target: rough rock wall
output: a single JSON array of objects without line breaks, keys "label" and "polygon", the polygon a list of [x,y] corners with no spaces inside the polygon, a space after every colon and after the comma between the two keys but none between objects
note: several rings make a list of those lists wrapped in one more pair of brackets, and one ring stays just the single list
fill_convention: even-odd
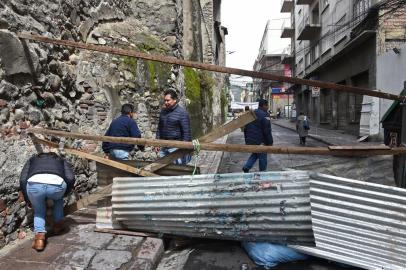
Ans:
[{"label": "rough rock wall", "polygon": [[[160,105],[161,93],[168,88],[176,88],[181,94],[181,104],[187,105],[192,117],[200,120],[199,125],[194,127],[198,133],[202,133],[212,126],[213,117],[207,117],[201,122],[201,111],[196,115],[186,98],[189,90],[186,86],[190,82],[180,67],[126,57],[122,57],[40,43],[26,42],[18,39],[14,33],[25,31],[53,38],[135,49],[150,53],[156,53],[182,57],[183,31],[183,0],[141,0],[133,1],[111,0],[5,0],[0,2],[0,137],[0,247],[19,236],[19,231],[31,222],[23,202],[18,201],[18,180],[21,169],[25,162],[35,151],[31,142],[24,132],[28,127],[39,126],[78,132],[88,132],[94,134],[103,134],[111,120],[116,116],[122,104],[128,102],[135,104],[137,108],[136,118],[144,137],[154,137]],[[96,185],[95,164],[75,157],[69,157],[74,166],[77,179],[76,194],[67,199],[71,201],[90,192]],[[212,100],[213,89],[212,80],[206,78],[202,71],[199,80],[199,86],[207,87],[211,92],[199,94],[197,102],[208,111],[212,111],[212,101],[209,108],[207,100]],[[81,148],[89,152],[100,152],[100,143],[80,140],[69,140],[68,144]],[[134,151],[133,156],[142,159],[154,159],[155,154],[147,148],[146,152]]]}]

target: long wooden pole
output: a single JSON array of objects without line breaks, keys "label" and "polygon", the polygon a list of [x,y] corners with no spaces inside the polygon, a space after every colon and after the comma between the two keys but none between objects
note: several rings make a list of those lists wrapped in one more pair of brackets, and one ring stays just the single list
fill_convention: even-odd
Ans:
[{"label": "long wooden pole", "polygon": [[22,39],[26,39],[40,42],[53,44],[101,52],[118,55],[127,56],[148,60],[190,67],[222,73],[233,74],[281,82],[319,87],[322,89],[328,89],[345,92],[349,92],[357,94],[371,96],[385,99],[405,101],[405,97],[403,96],[386,93],[380,90],[373,90],[357,87],[313,80],[302,79],[295,77],[289,77],[268,73],[232,68],[197,62],[184,60],[173,57],[158,55],[153,55],[132,50],[128,50],[103,46],[70,41],[53,39],[41,36],[25,34],[20,33],[17,36]]},{"label": "long wooden pole", "polygon": [[[324,155],[353,156],[395,155],[405,153],[406,153],[406,147],[399,147],[388,149],[381,149],[380,147],[374,149],[369,146],[365,148],[358,147],[350,150],[345,148],[341,150],[339,149],[330,149],[326,147],[283,147],[273,146],[251,145],[218,144],[213,143],[201,143],[201,150],[232,152],[257,153],[282,154]],[[192,142],[177,141],[169,140],[162,140],[139,138],[117,137],[94,135],[84,134],[55,130],[51,130],[36,128],[31,128],[27,130],[30,133],[48,135],[60,137],[72,138],[89,140],[131,144],[156,146],[165,147],[173,147],[183,149],[194,149]]]}]

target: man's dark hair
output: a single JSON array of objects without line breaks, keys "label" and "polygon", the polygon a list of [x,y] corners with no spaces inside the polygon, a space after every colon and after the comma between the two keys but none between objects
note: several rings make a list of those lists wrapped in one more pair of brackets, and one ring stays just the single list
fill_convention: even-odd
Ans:
[{"label": "man's dark hair", "polygon": [[129,103],[122,105],[121,112],[122,114],[127,115],[130,113],[133,113],[134,111],[134,106],[131,104],[127,104]]},{"label": "man's dark hair", "polygon": [[164,96],[169,95],[170,95],[171,98],[177,100],[178,98],[178,94],[176,93],[177,92],[171,89],[168,89],[170,90],[166,90],[164,93]]},{"label": "man's dark hair", "polygon": [[264,99],[260,99],[258,103],[259,108],[260,107],[267,106],[268,105],[268,101]]}]

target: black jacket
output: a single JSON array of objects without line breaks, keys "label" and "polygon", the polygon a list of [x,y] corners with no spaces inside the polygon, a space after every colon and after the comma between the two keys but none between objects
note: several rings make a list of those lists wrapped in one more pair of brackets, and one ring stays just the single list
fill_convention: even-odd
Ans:
[{"label": "black jacket", "polygon": [[24,166],[20,176],[20,189],[23,193],[25,201],[29,202],[27,191],[27,180],[32,176],[36,174],[54,174],[59,176],[64,179],[67,185],[65,195],[69,193],[73,189],[75,181],[75,176],[71,165],[65,160],[61,158],[57,155],[53,153],[43,153],[41,154],[35,155],[28,160]]},{"label": "black jacket", "polygon": [[156,137],[158,139],[170,140],[187,141],[191,141],[192,139],[190,125],[190,121],[188,112],[183,108],[177,104],[175,106],[169,109],[165,109],[161,110],[157,132]]},{"label": "black jacket", "polygon": [[260,109],[256,109],[255,112],[256,116],[256,120],[246,125],[244,129],[244,133],[245,141],[247,145],[258,145],[263,144],[269,146],[273,146],[273,139],[271,126],[271,122],[268,113]]},{"label": "black jacket", "polygon": [[[113,120],[104,136],[122,137],[126,137],[141,138],[141,133],[136,123],[133,119],[126,115],[123,114],[117,118]],[[129,152],[134,149],[134,145],[130,144],[119,143],[107,142],[102,142],[102,150],[106,153],[113,149],[119,149],[124,150]],[[143,146],[139,146],[140,149],[143,150]]]}]

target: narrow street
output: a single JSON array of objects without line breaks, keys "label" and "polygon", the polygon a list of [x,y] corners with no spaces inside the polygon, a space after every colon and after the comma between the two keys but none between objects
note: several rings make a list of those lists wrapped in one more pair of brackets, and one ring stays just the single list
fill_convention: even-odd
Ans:
[{"label": "narrow street", "polygon": [[[283,170],[287,169],[308,170],[313,170],[320,173],[323,173],[370,182],[388,185],[394,185],[392,171],[392,156],[361,157],[353,158],[346,157],[324,156],[304,156],[293,154],[295,155],[268,155],[268,170]],[[249,154],[239,153],[224,153],[219,169],[219,173],[223,173],[242,172],[243,163],[248,159]],[[273,124],[272,128],[274,141],[274,146],[300,146],[297,133],[286,128]],[[243,132],[237,130],[229,135],[227,143],[234,144],[244,144]],[[306,143],[310,147],[327,147],[328,145],[319,141],[308,137]],[[258,171],[258,163],[251,171]],[[337,131],[336,136],[341,136]]]}]

